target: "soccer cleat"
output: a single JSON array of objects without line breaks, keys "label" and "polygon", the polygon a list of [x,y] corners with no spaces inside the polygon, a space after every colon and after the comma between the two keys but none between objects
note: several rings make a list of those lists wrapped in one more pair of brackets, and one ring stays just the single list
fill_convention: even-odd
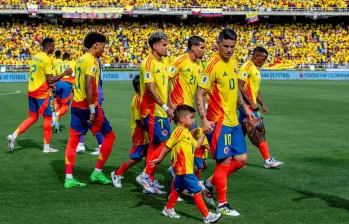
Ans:
[{"label": "soccer cleat", "polygon": [[54,127],[54,133],[59,133],[59,129],[60,125],[58,120],[57,120]]},{"label": "soccer cleat", "polygon": [[47,147],[49,148],[44,148],[43,151],[43,153],[52,153],[59,152],[59,150],[51,148],[52,147]]},{"label": "soccer cleat", "polygon": [[199,184],[201,185],[202,189],[202,191],[205,201],[209,204],[213,206],[215,206],[215,202],[213,198],[213,187],[207,187],[205,184],[206,179],[205,181],[200,181]]},{"label": "soccer cleat", "polygon": [[136,179],[137,183],[141,185],[144,189],[145,190],[152,194],[155,194],[155,192],[154,188],[151,187],[151,184],[149,178],[144,178],[140,175],[136,177]]},{"label": "soccer cleat", "polygon": [[99,155],[100,151],[100,148],[96,148],[94,152],[91,153],[91,155]]},{"label": "soccer cleat", "polygon": [[217,207],[216,212],[219,213],[224,214],[222,215],[233,216],[238,216],[240,215],[236,210],[232,209],[228,203],[225,203],[225,204],[219,207]]},{"label": "soccer cleat", "polygon": [[172,166],[170,166],[167,171],[169,176],[170,176],[174,178],[175,176],[174,170]]},{"label": "soccer cleat", "polygon": [[72,179],[66,178],[65,180],[64,187],[66,188],[81,187],[86,187],[86,184],[84,183],[82,183],[74,179]]},{"label": "soccer cleat", "polygon": [[85,148],[84,143],[79,143],[76,149],[76,153],[84,153],[86,149]]},{"label": "soccer cleat", "polygon": [[112,182],[115,188],[120,188],[122,187],[121,182],[121,181],[124,177],[123,176],[115,175],[115,171],[114,170],[111,174],[111,176]]},{"label": "soccer cleat", "polygon": [[165,186],[158,184],[160,183],[156,180],[155,180],[151,182],[151,187],[159,189],[164,189],[165,187]]},{"label": "soccer cleat", "polygon": [[162,211],[162,215],[172,218],[176,218],[177,219],[181,217],[175,212],[174,208],[170,209],[168,209],[165,207]]},{"label": "soccer cleat", "polygon": [[106,178],[103,173],[94,171],[91,175],[90,178],[92,182],[100,183],[105,185],[113,183],[112,182],[112,181]]},{"label": "soccer cleat", "polygon": [[161,189],[153,188],[155,193],[155,194],[164,195],[168,193],[165,191],[159,190]]},{"label": "soccer cleat", "polygon": [[14,151],[14,144],[15,140],[12,135],[10,135],[7,137],[8,143],[8,147],[10,151]]},{"label": "soccer cleat", "polygon": [[278,168],[283,165],[284,165],[284,163],[276,160],[275,158],[270,158],[269,161],[264,163],[264,167],[268,169],[269,168]]},{"label": "soccer cleat", "polygon": [[203,217],[203,222],[206,223],[216,223],[222,216],[222,214],[220,213],[215,213],[217,214],[210,212],[209,213],[206,217]]}]

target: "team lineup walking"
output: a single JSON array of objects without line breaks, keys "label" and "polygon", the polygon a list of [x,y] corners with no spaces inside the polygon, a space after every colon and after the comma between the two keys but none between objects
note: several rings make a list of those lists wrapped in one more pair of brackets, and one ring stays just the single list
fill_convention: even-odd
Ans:
[{"label": "team lineup walking", "polygon": [[[50,147],[52,132],[60,133],[59,122],[71,108],[69,136],[65,151],[65,175],[64,188],[88,187],[86,183],[81,182],[73,176],[76,154],[85,151],[84,138],[89,129],[97,139],[98,146],[92,154],[98,156],[95,168],[91,170],[90,181],[97,183],[122,188],[122,181],[128,174],[127,170],[145,158],[144,170],[136,175],[135,179],[144,194],[166,195],[165,186],[155,178],[157,170],[167,154],[171,152],[171,164],[166,165],[169,178],[172,182],[167,203],[161,212],[165,216],[176,219],[180,218],[173,206],[182,199],[180,193],[191,196],[200,212],[204,223],[215,223],[223,216],[240,216],[239,212],[228,203],[227,192],[228,178],[248,163],[247,149],[245,137],[247,135],[252,144],[258,148],[263,158],[264,168],[278,168],[285,164],[270,156],[264,121],[261,112],[266,116],[269,112],[260,92],[261,78],[260,69],[267,60],[268,51],[260,46],[253,50],[251,59],[247,60],[240,68],[233,56],[238,37],[234,29],[226,28],[217,35],[215,51],[210,60],[204,66],[201,60],[208,46],[201,36],[192,36],[188,39],[187,53],[170,60],[168,56],[168,36],[160,31],[152,33],[148,38],[148,43],[151,53],[141,62],[140,75],[135,76],[130,87],[134,89],[135,93],[130,105],[119,105],[123,107],[130,107],[131,117],[130,124],[132,145],[129,150],[129,158],[109,175],[111,179],[102,173],[104,165],[111,153],[118,153],[116,135],[102,107],[109,102],[103,102],[101,57],[108,37],[98,32],[89,32],[83,41],[83,56],[73,61],[69,53],[55,50],[55,40],[48,37],[42,41],[42,51],[34,56],[30,66],[28,87],[29,117],[11,134],[7,138],[9,150],[15,151],[15,142],[18,136],[27,130],[42,114],[44,118],[44,136],[43,153],[54,153],[60,151]],[[201,174],[207,167],[208,153],[215,162],[214,171],[208,179],[200,180]],[[216,207],[214,213],[207,209],[205,202]],[[199,120],[195,120],[195,112],[199,115]],[[55,59],[49,56],[55,52]],[[176,127],[171,131],[171,124]],[[216,193],[217,202],[213,199]]]}]

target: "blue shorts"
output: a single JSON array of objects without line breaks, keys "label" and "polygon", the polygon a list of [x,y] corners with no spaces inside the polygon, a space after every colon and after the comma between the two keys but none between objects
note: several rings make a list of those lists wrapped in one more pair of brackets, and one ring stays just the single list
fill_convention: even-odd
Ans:
[{"label": "blue shorts", "polygon": [[110,123],[106,117],[102,108],[98,104],[95,109],[96,112],[95,117],[95,122],[92,127],[88,122],[90,114],[90,110],[88,109],[82,109],[74,107],[71,107],[71,121],[70,126],[71,130],[71,134],[80,135],[85,135],[86,133],[89,128],[94,136],[98,133],[96,132],[100,132],[103,134],[109,133],[112,129]]},{"label": "blue shorts", "polygon": [[55,85],[56,88],[55,93],[56,99],[60,101],[61,103],[70,104],[72,89],[72,84],[68,82],[61,81],[57,81]]},{"label": "blue shorts", "polygon": [[[238,115],[238,120],[240,124],[243,124],[243,121],[246,117],[246,115],[244,111],[241,107],[238,107],[239,117]],[[259,119],[261,119],[261,123],[257,126],[261,126],[264,125],[261,113],[259,112],[261,111],[253,111],[255,117]]]},{"label": "blue shorts", "polygon": [[198,128],[198,127],[195,121],[194,120],[194,124],[189,128],[189,131],[191,131],[197,128]]},{"label": "blue shorts", "polygon": [[215,128],[213,133],[206,135],[207,138],[210,144],[210,149],[213,159],[224,159],[230,157],[247,153],[246,144],[244,136],[241,125],[239,125],[232,127],[226,126],[221,123],[216,123]]},{"label": "blue shorts", "polygon": [[147,145],[133,145],[131,149],[130,148],[129,157],[132,159],[141,159],[146,156],[149,145],[150,144],[145,144]]},{"label": "blue shorts", "polygon": [[170,122],[168,118],[156,117],[152,115],[149,114],[146,118],[143,119],[145,126],[147,133],[148,131],[149,138],[152,143],[159,144],[169,138],[171,133],[170,124]]},{"label": "blue shorts", "polygon": [[29,114],[37,114],[38,116],[45,115],[51,116],[52,114],[52,97],[50,96],[48,96],[44,99],[39,99],[28,96],[29,110]]},{"label": "blue shorts", "polygon": [[176,175],[174,179],[174,189],[178,192],[182,192],[185,188],[191,194],[195,194],[200,192],[202,191],[202,187],[199,184],[199,180],[197,176],[193,174],[188,174],[184,175]]},{"label": "blue shorts", "polygon": [[196,157],[194,157],[194,165],[199,169],[203,169],[204,167],[203,166],[205,159]]}]

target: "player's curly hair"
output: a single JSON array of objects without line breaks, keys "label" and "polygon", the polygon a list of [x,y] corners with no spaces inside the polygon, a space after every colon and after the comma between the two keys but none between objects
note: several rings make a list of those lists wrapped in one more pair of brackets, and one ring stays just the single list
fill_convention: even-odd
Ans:
[{"label": "player's curly hair", "polygon": [[153,45],[159,41],[163,40],[161,39],[168,40],[168,36],[163,32],[161,31],[157,31],[159,32],[154,32],[150,35],[148,39],[148,43],[151,48],[153,48]]},{"label": "player's curly hair", "polygon": [[138,92],[139,90],[140,80],[140,76],[138,75],[136,75],[133,80],[133,86],[135,91]]},{"label": "player's curly hair", "polygon": [[99,42],[102,43],[106,43],[107,41],[106,36],[100,33],[96,32],[89,32],[86,36],[84,40],[84,46],[88,49],[90,49],[94,44]]},{"label": "player's curly hair", "polygon": [[195,113],[196,111],[193,107],[186,105],[179,105],[179,107],[178,105],[174,111],[174,120],[175,124],[178,124],[179,120],[180,122],[180,117],[185,115],[187,113]]},{"label": "player's curly hair", "polygon": [[229,40],[227,39],[236,41],[237,39],[237,34],[234,29],[229,28],[225,28],[225,29],[221,31],[217,39],[220,42],[222,42],[224,38],[226,40]]},{"label": "player's curly hair", "polygon": [[43,48],[45,48],[47,44],[54,43],[54,39],[49,37],[48,37],[44,38],[44,39],[41,44]]}]

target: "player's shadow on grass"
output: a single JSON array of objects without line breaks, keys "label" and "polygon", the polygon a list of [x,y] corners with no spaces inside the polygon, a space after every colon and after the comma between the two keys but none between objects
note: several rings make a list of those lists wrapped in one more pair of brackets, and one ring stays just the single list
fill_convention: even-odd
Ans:
[{"label": "player's shadow on grass", "polygon": [[301,200],[308,199],[317,198],[324,201],[328,204],[329,207],[343,209],[347,211],[349,211],[349,200],[336,196],[328,194],[321,193],[317,193],[306,191],[291,189],[298,193],[304,196],[292,199],[293,201],[300,202]]},{"label": "player's shadow on grass", "polygon": [[[62,158],[61,160],[52,160],[50,163],[50,164],[54,171],[56,175],[58,180],[63,183],[64,183],[65,179],[65,162]],[[83,182],[88,183],[90,182],[89,178],[92,172],[91,169],[91,167],[84,167],[74,166],[74,173],[78,174],[76,175],[77,179]]]},{"label": "player's shadow on grass", "polygon": [[38,142],[31,140],[33,139],[28,139],[24,140],[18,140],[17,139],[16,144],[20,146],[18,149],[16,146],[15,151],[19,151],[25,149],[36,149],[43,150],[43,145],[41,144],[36,143]]}]

